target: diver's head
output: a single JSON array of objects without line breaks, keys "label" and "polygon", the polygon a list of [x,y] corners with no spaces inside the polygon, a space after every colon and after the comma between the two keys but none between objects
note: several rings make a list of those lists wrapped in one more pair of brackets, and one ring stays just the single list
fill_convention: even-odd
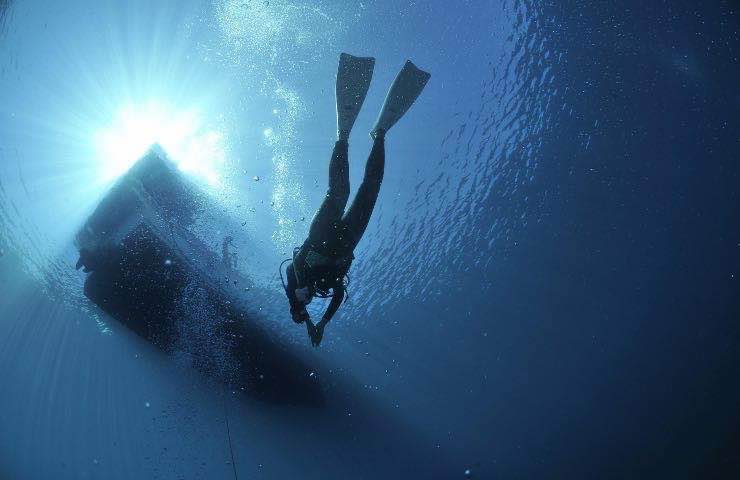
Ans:
[{"label": "diver's head", "polygon": [[313,297],[312,293],[309,287],[305,285],[305,287],[295,289],[295,297],[298,302],[304,306],[310,303]]},{"label": "diver's head", "polygon": [[306,309],[306,307],[311,301],[313,297],[312,293],[309,287],[301,287],[293,290],[294,297],[291,303],[291,313],[293,320],[297,323],[302,323],[310,317]]},{"label": "diver's head", "polygon": [[314,293],[311,287],[307,286],[300,286],[297,277],[292,261],[286,269],[287,275],[287,284],[284,285],[286,295],[289,301],[291,316],[296,323],[301,323],[310,317],[305,307],[312,301]]}]

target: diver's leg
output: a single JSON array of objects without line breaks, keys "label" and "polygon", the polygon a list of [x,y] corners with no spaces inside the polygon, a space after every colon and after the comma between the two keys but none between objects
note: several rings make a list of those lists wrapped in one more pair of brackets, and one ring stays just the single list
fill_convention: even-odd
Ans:
[{"label": "diver's leg", "polygon": [[343,220],[349,231],[353,249],[359,242],[367,227],[379,193],[384,173],[385,156],[384,143],[384,131],[376,132],[372,149],[366,164],[364,178],[352,203]]},{"label": "diver's leg", "polygon": [[336,141],[329,167],[329,186],[325,197],[319,209],[313,218],[309,232],[309,240],[313,242],[319,242],[332,232],[334,223],[341,219],[348,200],[350,187],[349,182],[348,143],[344,141]]}]

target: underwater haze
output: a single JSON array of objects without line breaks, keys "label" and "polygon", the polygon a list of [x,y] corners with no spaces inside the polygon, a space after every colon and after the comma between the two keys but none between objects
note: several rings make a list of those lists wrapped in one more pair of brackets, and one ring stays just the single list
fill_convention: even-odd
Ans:
[{"label": "underwater haze", "polygon": [[[336,0],[0,1],[0,479],[279,479],[740,478],[740,197],[740,8],[732,1]],[[233,363],[214,340],[222,306],[197,289],[178,301],[180,344],[165,350],[116,319],[84,294],[86,274],[77,269],[76,234],[113,186],[155,144],[208,199],[190,231],[213,257],[230,255],[241,283],[234,298],[253,311],[246,326],[260,332],[245,349],[262,355],[250,380],[234,380]],[[349,141],[351,191],[359,185],[372,141],[368,135],[395,76],[408,58],[432,76],[420,98],[387,136],[385,179],[369,226],[355,253],[348,296],[316,349],[291,318],[278,267],[304,239],[328,184],[328,164],[336,134],[335,80],[341,52],[376,58],[373,81]],[[308,310],[316,318],[326,303],[315,301]]]}]

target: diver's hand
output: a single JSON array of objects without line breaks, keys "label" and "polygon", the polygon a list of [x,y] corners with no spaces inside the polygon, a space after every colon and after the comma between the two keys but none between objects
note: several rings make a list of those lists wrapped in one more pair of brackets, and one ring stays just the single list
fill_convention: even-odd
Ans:
[{"label": "diver's hand", "polygon": [[325,322],[319,322],[314,326],[310,320],[306,322],[309,336],[314,347],[318,347],[320,344],[323,337]]},{"label": "diver's hand", "polygon": [[305,323],[307,328],[307,332],[309,337],[310,338],[312,343],[315,346],[313,339],[315,334],[315,327],[311,320],[309,318]]}]

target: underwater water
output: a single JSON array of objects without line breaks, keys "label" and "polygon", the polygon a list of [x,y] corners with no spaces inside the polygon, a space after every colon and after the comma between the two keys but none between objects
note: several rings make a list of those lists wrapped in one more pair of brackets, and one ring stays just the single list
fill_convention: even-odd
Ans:
[{"label": "underwater water", "polygon": [[[68,1],[0,0],[0,479],[259,478],[736,478],[740,474],[739,299],[740,12],[733,2],[442,1],[336,0]],[[156,142],[209,200],[190,229],[214,257],[229,251],[246,286],[237,297],[257,313],[248,321],[261,332],[246,348],[260,351],[259,375],[246,382],[232,379],[233,363],[213,339],[223,311],[197,287],[178,300],[180,344],[166,351],[129,329],[83,294],[86,273],[77,270],[76,234],[112,186]],[[277,267],[304,238],[326,190],[328,163],[336,133],[334,90],[339,53],[376,57],[373,81],[349,142],[352,191],[360,183],[371,140],[368,136],[389,86],[407,58],[433,75],[419,99],[387,136],[385,180],[369,226],[354,255],[349,298],[329,325],[318,350],[290,318]],[[323,302],[309,308],[318,317]],[[192,358],[208,358],[205,369]]]}]

